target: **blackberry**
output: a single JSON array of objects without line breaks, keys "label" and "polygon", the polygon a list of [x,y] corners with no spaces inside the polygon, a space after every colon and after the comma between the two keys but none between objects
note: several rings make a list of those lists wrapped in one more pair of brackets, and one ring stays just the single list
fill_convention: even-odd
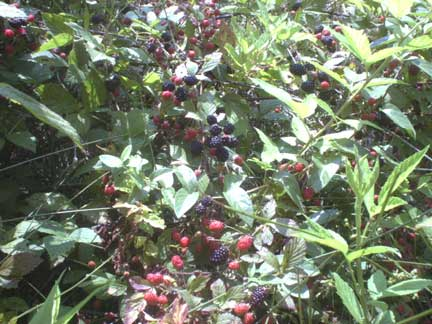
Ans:
[{"label": "blackberry", "polygon": [[219,135],[222,131],[222,129],[219,125],[215,124],[213,124],[210,128],[210,130],[209,130],[212,135],[215,136]]},{"label": "blackberry", "polygon": [[194,76],[187,76],[183,78],[184,81],[186,85],[191,86],[197,85],[196,84],[200,81]]},{"label": "blackberry", "polygon": [[171,34],[167,31],[166,31],[162,33],[161,36],[161,37],[164,42],[168,42],[171,41],[172,37],[171,39]]},{"label": "blackberry", "polygon": [[222,162],[226,162],[227,161],[229,157],[229,153],[227,149],[225,147],[221,146],[217,148],[216,152],[216,156],[218,160],[218,161]]},{"label": "blackberry", "polygon": [[322,82],[322,81],[326,81],[330,82],[330,80],[329,75],[324,72],[319,71],[317,77],[318,75],[318,80]]},{"label": "blackberry", "polygon": [[225,263],[228,259],[229,255],[229,251],[227,247],[222,246],[212,252],[210,256],[210,261],[212,264],[219,265]]},{"label": "blackberry", "polygon": [[289,69],[292,74],[297,76],[301,76],[305,74],[306,74],[306,67],[305,69],[304,65],[296,63],[292,63],[294,64],[291,64]]},{"label": "blackberry", "polygon": [[256,306],[262,304],[265,299],[267,294],[267,290],[263,287],[262,287],[258,286],[260,287],[255,288],[252,293],[251,296],[251,305]]},{"label": "blackberry", "polygon": [[16,18],[8,21],[9,25],[14,28],[19,28],[19,27],[27,25],[27,21],[25,19],[21,18]]},{"label": "blackberry", "polygon": [[222,136],[222,144],[226,146],[229,146],[230,141],[231,137],[226,135],[224,136]]},{"label": "blackberry", "polygon": [[235,128],[236,127],[232,124],[230,123],[226,125],[223,130],[225,134],[230,135],[234,132]]},{"label": "blackberry", "polygon": [[320,91],[319,95],[318,97],[323,100],[326,101],[330,100],[333,94],[333,91],[331,90],[327,91]]},{"label": "blackberry", "polygon": [[314,33],[316,34],[320,33],[324,30],[324,26],[323,25],[319,25],[314,28]]},{"label": "blackberry", "polygon": [[292,5],[291,10],[297,11],[297,10],[301,8],[302,5],[302,1],[301,0],[297,0],[293,6]]},{"label": "blackberry", "polygon": [[100,24],[104,22],[105,20],[105,18],[103,14],[96,14],[91,17],[91,22],[94,24]]},{"label": "blackberry", "polygon": [[203,144],[197,141],[193,141],[190,146],[191,152],[193,155],[197,155],[201,154],[203,150]]},{"label": "blackberry", "polygon": [[120,76],[117,74],[112,74],[105,82],[105,83],[107,90],[111,92],[115,90],[120,86],[121,80]]},{"label": "blackberry", "polygon": [[196,205],[195,209],[196,213],[200,215],[205,214],[206,210],[206,207],[200,203],[197,205]]},{"label": "blackberry", "polygon": [[217,122],[217,118],[213,115],[208,115],[207,118],[207,123],[210,125],[216,124]]},{"label": "blackberry", "polygon": [[146,48],[149,53],[151,53],[155,52],[155,51],[157,47],[157,46],[155,42],[150,42],[146,44]]},{"label": "blackberry", "polygon": [[165,81],[162,86],[162,91],[171,91],[171,92],[175,90],[175,84],[173,82],[169,81]]},{"label": "blackberry", "polygon": [[322,43],[323,43],[328,46],[331,46],[333,42],[334,38],[333,40],[333,37],[329,36],[323,36],[321,39]]},{"label": "blackberry", "polygon": [[313,81],[309,80],[308,81],[304,81],[301,85],[301,89],[307,93],[313,93],[315,89],[315,85]]},{"label": "blackberry", "polygon": [[187,100],[188,98],[188,94],[187,90],[183,87],[179,87],[175,92],[175,98],[180,101],[182,102]]},{"label": "blackberry", "polygon": [[307,63],[304,65],[306,70],[309,71],[313,71],[315,70],[315,66],[314,65],[310,63]]},{"label": "blackberry", "polygon": [[218,147],[222,145],[222,138],[218,136],[213,136],[215,137],[211,137],[209,141],[209,147],[214,148]]},{"label": "blackberry", "polygon": [[233,136],[229,138],[228,144],[227,146],[231,148],[236,148],[234,147],[238,146],[239,142],[238,138],[237,138],[234,136]]},{"label": "blackberry", "polygon": [[210,207],[212,204],[212,198],[211,196],[207,196],[203,198],[202,199],[200,203],[204,206],[207,207]]}]

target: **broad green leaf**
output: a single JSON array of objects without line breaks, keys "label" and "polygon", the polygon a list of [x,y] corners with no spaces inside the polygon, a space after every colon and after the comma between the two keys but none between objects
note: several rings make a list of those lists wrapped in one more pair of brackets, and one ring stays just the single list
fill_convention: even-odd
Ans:
[{"label": "broad green leaf", "polygon": [[203,73],[211,71],[217,67],[220,63],[222,57],[222,53],[218,52],[214,52],[214,53],[209,54],[204,57],[204,63],[201,68],[200,73]]},{"label": "broad green leaf", "polygon": [[31,151],[35,153],[36,151],[36,146],[37,142],[36,137],[32,135],[29,131],[18,131],[11,134],[7,134],[6,136],[7,140],[8,140],[18,146]]},{"label": "broad green leaf", "polygon": [[26,275],[35,269],[43,260],[38,256],[31,253],[18,253],[20,254],[15,254],[5,257],[2,261],[0,268],[0,276],[7,278],[14,279],[19,279]]},{"label": "broad green leaf", "polygon": [[39,48],[39,52],[41,52],[49,50],[56,48],[60,48],[69,44],[73,42],[73,36],[67,33],[62,33],[56,35],[52,38],[40,46],[42,47]]},{"label": "broad green leaf", "polygon": [[303,203],[303,199],[301,194],[300,187],[298,183],[297,179],[294,175],[289,172],[279,172],[274,175],[274,180],[280,183],[283,187],[285,191],[294,203],[300,210],[304,209]]},{"label": "broad green leaf", "polygon": [[417,59],[412,60],[409,62],[420,68],[421,70],[432,78],[432,63],[429,62],[422,59],[417,58]]},{"label": "broad green leaf", "polygon": [[342,301],[345,306],[350,313],[357,323],[362,323],[364,319],[364,314],[359,302],[353,290],[337,273],[333,273],[333,277],[335,281],[336,290]]},{"label": "broad green leaf", "polygon": [[99,156],[99,160],[105,165],[110,168],[119,168],[123,167],[123,161],[119,158],[115,156],[111,155],[104,154]]},{"label": "broad green leaf", "polygon": [[393,285],[389,287],[380,293],[380,298],[391,297],[403,296],[413,294],[418,292],[424,289],[432,287],[432,280],[424,279],[409,279],[411,280],[406,280]]},{"label": "broad green leaf", "polygon": [[430,147],[426,147],[421,151],[416,153],[406,159],[397,166],[394,169],[386,181],[380,192],[379,197],[379,207],[382,208],[386,206],[382,206],[388,199],[399,187],[408,177],[414,170],[421,161],[426,153]]},{"label": "broad green leaf", "polygon": [[311,138],[309,130],[305,123],[299,118],[295,116],[293,116],[291,123],[291,127],[292,131],[298,140],[302,142],[302,143],[306,143],[309,142],[310,138]]},{"label": "broad green leaf", "polygon": [[237,211],[241,212],[239,216],[246,224],[251,225],[253,224],[253,220],[251,217],[247,217],[247,215],[252,215],[254,211],[252,201],[249,195],[244,189],[239,186],[231,186],[223,192],[223,195],[227,201],[230,207]]},{"label": "broad green leaf", "polygon": [[102,240],[95,231],[89,228],[79,228],[75,230],[69,235],[69,239],[79,243],[89,244],[93,244],[102,243]]},{"label": "broad green leaf", "polygon": [[411,50],[418,50],[430,48],[432,47],[432,37],[431,37],[428,35],[424,35],[417,37],[410,41],[410,42],[405,46]]},{"label": "broad green leaf", "polygon": [[386,48],[378,51],[374,53],[367,58],[366,63],[368,65],[370,65],[385,59],[391,56],[404,50],[404,48],[400,47],[389,47],[391,48]]},{"label": "broad green leaf", "polygon": [[275,160],[279,160],[280,158],[280,152],[278,146],[263,132],[257,128],[255,128],[260,138],[264,145],[263,150],[261,154],[261,160],[264,162],[270,163],[274,161]]},{"label": "broad green leaf", "polygon": [[197,184],[197,179],[194,171],[190,168],[184,165],[183,165],[176,168],[175,169],[175,173],[182,185],[182,186],[188,190],[188,192],[192,192],[196,191],[198,183]]},{"label": "broad green leaf", "polygon": [[313,166],[311,173],[307,182],[311,185],[315,192],[318,192],[324,188],[328,184],[339,169],[342,162],[341,161],[340,156],[332,159],[321,159],[313,157],[312,156]]},{"label": "broad green leaf", "polygon": [[25,108],[38,119],[55,128],[73,140],[75,144],[81,147],[81,141],[79,136],[77,132],[71,125],[71,124],[64,119],[62,117],[28,95],[5,83],[0,83],[0,95],[19,105],[23,106]]},{"label": "broad green leaf", "polygon": [[333,36],[339,40],[344,47],[345,47],[354,55],[361,61],[365,62],[369,58],[371,54],[371,50],[369,41],[365,33],[361,30],[357,30],[347,26],[342,26],[343,34],[337,33],[333,33]]},{"label": "broad green leaf", "polygon": [[406,131],[409,135],[415,139],[416,133],[414,128],[407,116],[396,106],[390,103],[386,103],[382,109],[380,110],[383,112],[397,125]]},{"label": "broad green leaf", "polygon": [[40,85],[37,89],[41,99],[41,102],[52,109],[59,114],[77,112],[80,107],[80,103],[72,96],[70,92],[60,85],[53,83],[45,83],[47,84]]},{"label": "broad green leaf", "polygon": [[132,151],[132,144],[131,146],[130,144],[126,146],[122,152],[120,157],[121,161],[123,161],[124,162],[130,158]]},{"label": "broad green leaf", "polygon": [[180,189],[180,190],[176,192],[175,196],[174,209],[176,215],[179,219],[181,217],[193,207],[198,200],[199,196],[199,192],[195,192],[189,193],[187,189],[183,188]]},{"label": "broad green leaf", "polygon": [[301,118],[305,118],[310,116],[313,114],[314,110],[312,106],[309,106],[303,103],[294,101],[291,97],[289,93],[284,90],[277,87],[265,81],[258,79],[251,78],[251,81],[256,85],[263,89],[266,92],[273,96],[277,99],[281,101],[285,104],[296,114]]},{"label": "broad green leaf", "polygon": [[304,260],[306,255],[306,243],[304,239],[298,238],[291,238],[288,242],[284,247],[283,252],[283,258],[280,266],[282,272],[286,272],[286,270],[290,270]]},{"label": "broad green leaf", "polygon": [[390,12],[393,16],[397,18],[401,18],[410,13],[411,8],[414,2],[414,0],[383,0],[383,4]]},{"label": "broad green leaf", "polygon": [[355,260],[364,256],[375,254],[391,253],[395,254],[400,255],[400,253],[398,249],[386,246],[372,246],[374,247],[370,247],[351,252],[347,255],[347,259],[349,263]]},{"label": "broad green leaf", "polygon": [[66,238],[55,236],[47,236],[43,238],[43,245],[46,250],[47,251],[51,261],[55,261],[58,257],[62,256],[66,256],[71,252],[75,245],[75,241],[72,240],[68,238]]},{"label": "broad green leaf", "polygon": [[432,227],[432,217],[430,217],[426,219],[420,223],[416,225],[416,229],[418,229]]},{"label": "broad green leaf", "polygon": [[367,283],[368,289],[370,293],[374,299],[383,291],[387,288],[387,280],[384,274],[381,270],[379,270],[373,274],[369,279]]},{"label": "broad green leaf", "polygon": [[49,324],[57,324],[57,319],[59,312],[61,303],[61,299],[59,285],[59,281],[56,281],[48,296],[42,305],[38,310],[31,320],[29,324],[42,324],[40,323]]}]

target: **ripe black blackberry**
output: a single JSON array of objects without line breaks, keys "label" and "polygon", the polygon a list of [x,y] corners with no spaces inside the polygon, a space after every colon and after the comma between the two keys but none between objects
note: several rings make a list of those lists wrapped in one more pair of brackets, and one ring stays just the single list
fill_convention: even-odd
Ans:
[{"label": "ripe black blackberry", "polygon": [[213,136],[215,137],[211,137],[208,143],[209,147],[214,148],[218,147],[222,145],[222,138],[218,136]]},{"label": "ripe black blackberry", "polygon": [[192,155],[197,155],[201,154],[203,150],[203,146],[201,142],[196,141],[192,141],[190,147]]},{"label": "ripe black blackberry", "polygon": [[22,18],[16,18],[8,20],[9,25],[14,28],[18,28],[27,25],[27,23],[26,19]]},{"label": "ripe black blackberry", "polygon": [[292,10],[296,11],[301,8],[302,4],[302,1],[300,0],[296,0],[295,4],[291,7],[291,11]]},{"label": "ripe black blackberry", "polygon": [[239,142],[238,138],[234,136],[231,136],[229,139],[227,146],[231,148],[234,148],[238,146]]},{"label": "ripe black blackberry", "polygon": [[217,119],[216,116],[212,115],[208,115],[207,118],[207,123],[210,125],[212,125],[217,123]]},{"label": "ripe black blackberry", "polygon": [[322,82],[322,81],[326,81],[330,82],[330,78],[328,74],[324,72],[320,71],[317,76],[319,81]]},{"label": "ripe black blackberry", "polygon": [[315,85],[313,81],[309,80],[305,81],[301,84],[301,89],[307,93],[313,93],[315,89]]},{"label": "ripe black blackberry", "polygon": [[316,34],[320,33],[324,30],[324,26],[323,25],[319,25],[314,28],[314,33]]},{"label": "ripe black blackberry", "polygon": [[225,147],[221,146],[217,148],[216,152],[216,156],[218,160],[218,161],[222,162],[226,162],[227,161],[229,157],[229,153],[227,149]]},{"label": "ripe black blackberry", "polygon": [[179,87],[175,92],[175,98],[178,100],[182,102],[186,101],[188,98],[188,93],[186,89],[182,87]]},{"label": "ripe black blackberry", "polygon": [[165,81],[162,86],[162,91],[171,91],[171,92],[175,90],[175,84],[173,82],[169,81]]},{"label": "ripe black blackberry", "polygon": [[196,205],[195,210],[197,214],[201,215],[205,214],[206,210],[206,208],[203,204],[199,203],[200,204]]},{"label": "ripe black blackberry", "polygon": [[323,43],[328,46],[331,46],[334,40],[333,37],[329,36],[323,36],[321,39],[322,43]]},{"label": "ripe black blackberry", "polygon": [[202,199],[200,202],[203,206],[208,207],[210,207],[212,204],[212,198],[211,196],[207,196],[203,198]]},{"label": "ripe black blackberry", "polygon": [[183,78],[184,81],[186,85],[191,86],[197,85],[196,84],[200,81],[194,76],[187,76]]},{"label": "ripe black blackberry", "polygon": [[234,132],[235,128],[236,127],[232,124],[230,123],[226,125],[223,130],[225,134],[230,135]]},{"label": "ripe black blackberry", "polygon": [[155,51],[157,47],[156,43],[152,41],[150,43],[149,41],[146,45],[146,48],[149,53],[151,53],[155,52]]},{"label": "ripe black blackberry", "polygon": [[267,291],[264,287],[258,286],[260,287],[255,288],[252,293],[250,298],[251,300],[251,304],[252,306],[256,306],[262,304],[265,299],[267,295]]},{"label": "ripe black blackberry", "polygon": [[212,264],[219,265],[224,263],[228,260],[229,254],[229,249],[224,246],[222,246],[212,252],[210,256],[210,261]]},{"label": "ripe black blackberry", "polygon": [[295,63],[291,64],[289,69],[292,74],[297,76],[301,76],[306,74],[306,69],[304,65],[298,63]]},{"label": "ripe black blackberry", "polygon": [[217,124],[213,124],[210,128],[209,131],[213,136],[217,136],[218,135],[222,132],[222,128],[218,125]]}]

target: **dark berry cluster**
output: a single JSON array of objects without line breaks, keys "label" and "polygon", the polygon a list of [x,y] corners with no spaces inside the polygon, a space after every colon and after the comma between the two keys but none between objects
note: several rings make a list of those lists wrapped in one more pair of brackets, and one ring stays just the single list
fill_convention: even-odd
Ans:
[{"label": "dark berry cluster", "polygon": [[251,303],[254,307],[263,303],[267,295],[267,291],[264,287],[258,286],[260,287],[255,288],[252,293],[251,296]]},{"label": "dark berry cluster", "polygon": [[206,213],[208,206],[209,208],[212,204],[212,199],[210,196],[206,196],[196,205],[195,210],[197,214],[202,215]]},{"label": "dark berry cluster", "polygon": [[237,146],[239,141],[236,137],[232,135],[234,133],[235,127],[233,124],[227,123],[224,127],[220,126],[218,122],[217,117],[213,115],[207,116],[207,121],[209,125],[209,132],[210,136],[206,139],[206,144],[211,150],[211,155],[215,156],[219,162],[226,162],[229,157],[229,151],[225,148],[228,147],[233,148]]},{"label": "dark berry cluster", "polygon": [[292,74],[297,76],[301,76],[306,74],[307,72],[305,66],[302,64],[296,63],[292,63],[294,64],[291,64],[289,69]]},{"label": "dark berry cluster", "polygon": [[229,254],[229,249],[223,245],[212,252],[210,256],[210,262],[215,265],[219,265],[224,263],[228,260]]}]

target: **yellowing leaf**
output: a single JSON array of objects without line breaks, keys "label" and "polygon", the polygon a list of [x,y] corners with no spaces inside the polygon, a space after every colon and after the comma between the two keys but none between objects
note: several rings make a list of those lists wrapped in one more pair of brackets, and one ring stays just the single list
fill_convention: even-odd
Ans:
[{"label": "yellowing leaf", "polygon": [[383,3],[385,7],[389,10],[392,15],[397,18],[400,18],[410,13],[414,0],[385,0]]}]

